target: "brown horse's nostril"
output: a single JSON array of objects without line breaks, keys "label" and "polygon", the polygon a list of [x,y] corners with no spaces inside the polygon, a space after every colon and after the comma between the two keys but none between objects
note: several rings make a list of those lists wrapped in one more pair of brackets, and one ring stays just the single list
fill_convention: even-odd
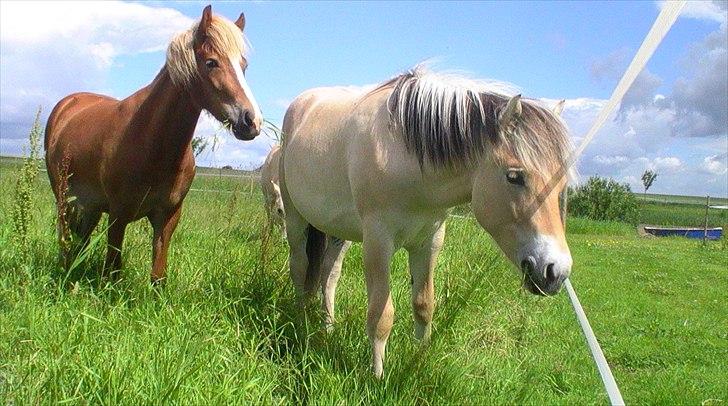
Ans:
[{"label": "brown horse's nostril", "polygon": [[253,114],[249,111],[246,110],[243,117],[245,125],[249,127],[254,127],[254,123]]},{"label": "brown horse's nostril", "polygon": [[546,267],[544,276],[547,283],[551,283],[557,280],[557,276],[555,273],[555,266],[553,263],[549,263]]}]

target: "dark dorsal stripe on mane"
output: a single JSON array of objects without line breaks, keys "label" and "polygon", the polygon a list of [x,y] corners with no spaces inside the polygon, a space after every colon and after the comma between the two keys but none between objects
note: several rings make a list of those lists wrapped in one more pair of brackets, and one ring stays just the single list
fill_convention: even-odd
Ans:
[{"label": "dark dorsal stripe on mane", "polygon": [[392,87],[392,92],[387,101],[392,123],[401,134],[408,150],[416,156],[422,166],[426,161],[436,167],[457,167],[474,163],[488,151],[499,162],[510,156],[520,161],[525,168],[545,172],[548,168],[565,162],[571,147],[567,132],[560,119],[548,109],[531,100],[522,100],[522,116],[515,126],[507,129],[499,128],[498,117],[509,99],[507,86],[503,85],[473,81],[459,76],[438,74],[418,67],[392,79],[378,88]]}]

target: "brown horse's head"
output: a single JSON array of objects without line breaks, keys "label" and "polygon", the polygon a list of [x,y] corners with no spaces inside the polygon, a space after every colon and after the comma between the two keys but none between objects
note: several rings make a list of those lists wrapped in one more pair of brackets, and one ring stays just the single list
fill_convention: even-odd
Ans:
[{"label": "brown horse's head", "polygon": [[207,6],[204,10],[200,21],[190,30],[177,36],[170,45],[167,56],[167,67],[173,82],[186,87],[193,99],[220,121],[229,125],[236,138],[244,140],[252,140],[261,132],[262,114],[246,81],[245,74],[247,65],[245,40],[242,33],[245,23],[245,19],[242,13],[235,24],[223,18],[212,15],[211,6]]},{"label": "brown horse's head", "polygon": [[520,267],[524,275],[524,286],[534,294],[556,294],[571,271],[572,261],[561,219],[559,195],[566,185],[567,158],[569,147],[567,133],[556,113],[530,102],[522,102],[519,96],[514,96],[503,105],[497,117],[498,140],[493,151],[481,161],[474,178],[471,203],[474,214],[478,221],[493,237],[510,260]]}]

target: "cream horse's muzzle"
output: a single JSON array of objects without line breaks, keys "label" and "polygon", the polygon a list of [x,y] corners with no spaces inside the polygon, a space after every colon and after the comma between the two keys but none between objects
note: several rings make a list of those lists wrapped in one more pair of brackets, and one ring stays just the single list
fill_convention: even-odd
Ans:
[{"label": "cream horse's muzzle", "polygon": [[553,237],[545,236],[538,236],[519,251],[520,267],[524,275],[524,287],[533,294],[542,295],[553,295],[558,293],[563,283],[569,276],[571,271],[572,261],[570,253],[563,251],[556,243]]}]

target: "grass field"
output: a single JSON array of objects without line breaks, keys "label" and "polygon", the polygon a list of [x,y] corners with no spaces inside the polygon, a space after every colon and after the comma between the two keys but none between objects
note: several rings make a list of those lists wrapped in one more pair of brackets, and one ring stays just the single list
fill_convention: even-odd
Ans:
[{"label": "grass field", "polygon": [[[645,194],[636,192],[635,195],[638,199],[643,200],[660,203],[687,204],[705,206],[706,200],[706,196],[683,196],[659,194]],[[722,197],[717,197],[713,196],[711,199],[711,205],[728,205],[728,198]]]},{"label": "grass field", "polygon": [[[70,403],[153,403],[218,404],[223,403],[312,404],[606,404],[607,399],[565,293],[552,298],[538,298],[521,292],[519,276],[499,254],[491,239],[469,218],[451,218],[436,276],[437,307],[432,345],[423,348],[414,340],[405,253],[397,253],[392,272],[393,296],[397,313],[388,351],[384,381],[374,381],[369,372],[369,347],[364,328],[366,304],[360,246],[354,245],[345,262],[337,300],[338,324],[330,335],[321,329],[321,317],[314,309],[301,318],[286,271],[286,245],[279,237],[264,245],[264,218],[257,184],[230,177],[198,177],[185,203],[184,215],[172,242],[168,284],[158,291],[149,286],[151,228],[143,221],[128,227],[124,250],[124,280],[110,286],[96,276],[103,261],[103,237],[80,268],[69,275],[58,268],[53,198],[43,172],[33,193],[29,248],[20,251],[14,243],[9,215],[13,201],[14,169],[3,164],[0,174],[0,273],[0,402],[4,404]],[[567,225],[575,265],[572,280],[611,366],[627,403],[725,405],[728,401],[728,314],[727,310],[728,262],[724,240],[702,247],[699,242],[676,238],[639,238],[633,226],[572,218]]]}]

